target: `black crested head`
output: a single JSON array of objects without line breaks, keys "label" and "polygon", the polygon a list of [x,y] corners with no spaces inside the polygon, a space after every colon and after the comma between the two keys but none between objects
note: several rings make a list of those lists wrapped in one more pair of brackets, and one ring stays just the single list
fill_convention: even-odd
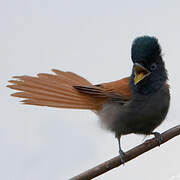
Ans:
[{"label": "black crested head", "polygon": [[143,94],[147,94],[155,92],[163,85],[166,84],[166,80],[168,79],[167,75],[167,71],[166,71],[164,62],[161,55],[161,48],[159,44],[157,39],[154,37],[146,36],[143,36],[136,38],[133,42],[131,50],[131,57],[134,64],[131,77],[130,80],[130,86],[133,92],[134,91]]},{"label": "black crested head", "polygon": [[140,61],[152,61],[156,59],[160,56],[161,56],[161,49],[157,39],[154,37],[146,36],[143,36],[136,38],[133,42],[131,50],[131,56],[132,60],[134,63]]}]

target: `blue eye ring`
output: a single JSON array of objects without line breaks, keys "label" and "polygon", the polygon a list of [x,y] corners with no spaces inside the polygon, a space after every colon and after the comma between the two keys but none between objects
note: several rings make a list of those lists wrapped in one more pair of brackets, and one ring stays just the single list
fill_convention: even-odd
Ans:
[{"label": "blue eye ring", "polygon": [[153,71],[157,69],[157,64],[156,63],[152,63],[150,67],[150,70]]}]

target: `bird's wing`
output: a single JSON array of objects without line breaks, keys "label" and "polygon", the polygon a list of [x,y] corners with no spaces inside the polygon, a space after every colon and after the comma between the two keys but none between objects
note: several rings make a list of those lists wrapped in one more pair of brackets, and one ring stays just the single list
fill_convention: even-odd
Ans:
[{"label": "bird's wing", "polygon": [[103,104],[109,97],[113,97],[120,98],[123,100],[130,99],[130,94],[128,82],[128,77],[121,80],[109,83],[106,83],[98,85],[93,85],[88,81],[82,77],[71,72],[65,72],[58,70],[52,70],[56,74],[39,73],[36,77],[30,76],[15,76],[16,80],[10,80],[9,82],[13,84],[6,86],[12,89],[20,91],[13,94],[11,96],[23,98],[25,99],[21,101],[25,104],[32,105],[55,107],[60,108],[85,109],[96,110],[101,109]]},{"label": "bird's wing", "polygon": [[131,98],[131,94],[129,84],[129,77],[128,77],[115,81],[107,83],[104,83],[92,86],[73,86],[81,92],[87,94],[89,94],[93,96],[100,97],[117,98],[124,100],[130,100]]}]

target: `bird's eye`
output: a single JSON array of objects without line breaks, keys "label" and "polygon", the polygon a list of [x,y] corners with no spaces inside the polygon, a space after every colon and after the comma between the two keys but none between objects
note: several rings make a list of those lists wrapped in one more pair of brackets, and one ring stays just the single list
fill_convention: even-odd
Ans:
[{"label": "bird's eye", "polygon": [[150,67],[150,70],[154,71],[157,67],[157,64],[156,63],[152,63]]}]

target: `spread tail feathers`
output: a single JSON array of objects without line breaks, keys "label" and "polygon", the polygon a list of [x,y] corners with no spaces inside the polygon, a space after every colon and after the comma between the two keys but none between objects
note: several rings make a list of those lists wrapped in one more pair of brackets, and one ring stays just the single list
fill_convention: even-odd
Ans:
[{"label": "spread tail feathers", "polygon": [[25,99],[21,101],[25,104],[43,106],[45,106],[61,108],[84,109],[97,110],[101,108],[105,98],[97,98],[93,96],[79,92],[74,86],[94,86],[85,79],[71,72],[65,72],[58,70],[53,69],[52,71],[56,74],[55,75],[42,73],[37,75],[37,77],[27,76],[15,76],[15,78],[19,80],[10,80],[9,82],[13,84],[6,86],[12,89],[19,90],[19,92],[12,94],[12,96],[23,98]]}]

